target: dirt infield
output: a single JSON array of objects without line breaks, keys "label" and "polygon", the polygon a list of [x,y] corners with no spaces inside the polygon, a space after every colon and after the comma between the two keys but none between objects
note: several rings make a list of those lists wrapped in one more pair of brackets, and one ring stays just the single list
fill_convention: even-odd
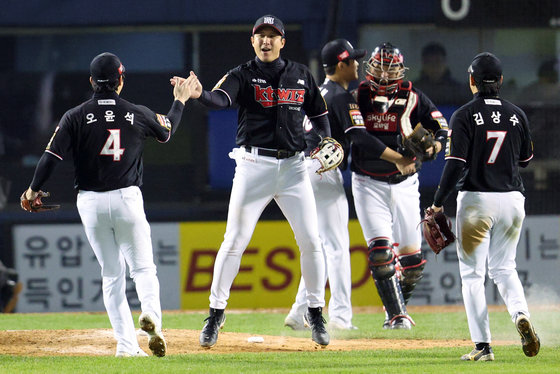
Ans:
[{"label": "dirt infield", "polygon": [[[208,349],[201,348],[198,343],[199,330],[164,329],[164,333],[168,342],[168,355],[185,354],[207,354],[253,352],[290,352],[323,350],[336,351],[390,349],[417,349],[433,347],[469,347],[473,344],[468,340],[443,340],[377,339],[337,339],[336,333],[331,334],[331,343],[327,348],[321,348],[312,342],[310,338],[305,338],[286,336],[274,336],[260,335],[265,341],[261,343],[250,343],[247,338],[255,335],[244,333],[221,332],[218,343],[215,347]],[[0,331],[0,355],[41,356],[111,356],[115,354],[116,344],[111,329],[87,329],[85,330],[8,330]],[[433,307],[411,307],[415,313],[433,311]],[[143,349],[149,353],[146,336],[139,336],[139,340]],[[439,307],[439,311],[460,311],[462,307]],[[355,308],[357,313],[372,312],[380,312],[371,308]],[[509,341],[495,341],[492,345],[507,345],[517,343]],[[247,313],[248,311],[232,311],[228,313]],[[164,313],[190,313],[181,311]]]},{"label": "dirt infield", "polygon": [[[60,330],[54,331],[40,330],[0,331],[0,355],[47,356],[114,356],[116,344],[110,329],[92,329],[90,330]],[[198,343],[199,330],[163,330],[168,342],[168,355],[183,354],[205,354],[255,352],[285,352],[314,351],[323,349],[312,342],[310,338],[301,338],[282,336],[273,336],[261,335],[264,339],[263,343],[248,343],[248,338],[255,335],[250,334],[221,332],[218,343],[215,347],[208,349],[201,348]],[[368,350],[383,349],[417,349],[433,347],[470,347],[472,343],[466,340],[410,340],[364,339],[342,340],[332,339],[330,345],[323,350],[332,351]],[[148,353],[147,338],[141,336],[139,340],[143,349]],[[494,342],[493,345],[508,344],[513,344],[513,342]]]}]

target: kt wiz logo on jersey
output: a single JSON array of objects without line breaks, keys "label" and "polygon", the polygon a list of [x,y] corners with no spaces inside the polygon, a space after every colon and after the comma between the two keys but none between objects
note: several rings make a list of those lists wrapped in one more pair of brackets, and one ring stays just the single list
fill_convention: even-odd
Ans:
[{"label": "kt wiz logo on jersey", "polygon": [[305,89],[279,88],[275,90],[270,86],[262,87],[259,85],[253,85],[254,89],[254,96],[256,101],[266,108],[268,108],[283,104],[302,105],[304,101]]}]

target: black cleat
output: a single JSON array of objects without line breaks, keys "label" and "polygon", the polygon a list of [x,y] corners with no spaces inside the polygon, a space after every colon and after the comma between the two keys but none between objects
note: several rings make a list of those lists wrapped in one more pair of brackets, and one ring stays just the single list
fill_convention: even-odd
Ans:
[{"label": "black cleat", "polygon": [[325,326],[326,321],[324,319],[322,315],[322,307],[316,308],[308,308],[308,311],[304,315],[304,323],[305,327],[311,328],[312,332],[312,340],[318,344],[324,347],[328,345],[330,341],[330,338]]},{"label": "black cleat", "polygon": [[515,323],[517,330],[521,337],[522,348],[525,355],[529,357],[532,357],[537,355],[540,349],[540,339],[536,334],[534,328],[531,323],[529,319],[526,315],[522,313],[518,313],[516,319]]},{"label": "black cleat", "polygon": [[226,318],[224,313],[224,309],[216,309],[210,308],[210,315],[205,320],[206,323],[203,328],[200,335],[199,342],[202,347],[209,348],[215,345],[217,341],[219,329],[223,328]]}]

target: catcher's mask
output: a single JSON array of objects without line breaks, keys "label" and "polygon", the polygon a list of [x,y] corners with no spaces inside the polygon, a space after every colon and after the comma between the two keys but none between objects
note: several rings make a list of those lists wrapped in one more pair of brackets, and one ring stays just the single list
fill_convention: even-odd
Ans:
[{"label": "catcher's mask", "polygon": [[373,91],[378,95],[392,95],[397,91],[399,82],[404,78],[405,72],[408,68],[404,66],[404,57],[397,47],[388,42],[385,42],[375,48],[368,60],[364,62],[364,71],[366,78],[369,82]]}]

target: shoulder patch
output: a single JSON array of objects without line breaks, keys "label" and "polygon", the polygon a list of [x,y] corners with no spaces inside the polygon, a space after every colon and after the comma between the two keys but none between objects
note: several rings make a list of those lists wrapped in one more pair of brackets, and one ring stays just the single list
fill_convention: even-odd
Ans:
[{"label": "shoulder patch", "polygon": [[350,109],[349,112],[350,117],[352,121],[353,126],[358,126],[363,127],[364,125],[364,121],[361,113],[360,110],[356,109]]},{"label": "shoulder patch", "polygon": [[165,128],[169,131],[171,130],[171,124],[167,116],[160,114],[156,114],[157,119],[160,125],[161,126]]}]

